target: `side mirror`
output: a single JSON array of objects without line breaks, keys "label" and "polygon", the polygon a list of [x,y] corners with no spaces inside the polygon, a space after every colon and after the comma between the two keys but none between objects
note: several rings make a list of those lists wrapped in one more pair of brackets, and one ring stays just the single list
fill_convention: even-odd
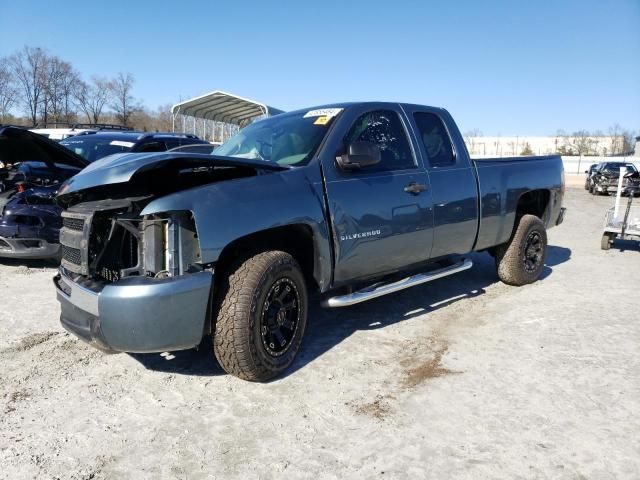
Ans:
[{"label": "side mirror", "polygon": [[589,170],[587,170],[583,173],[588,174],[589,172]]},{"label": "side mirror", "polygon": [[338,164],[341,168],[346,170],[362,168],[380,163],[381,159],[381,152],[378,146],[370,142],[362,141],[360,142],[355,142],[349,145],[346,153],[337,157],[336,160]]}]

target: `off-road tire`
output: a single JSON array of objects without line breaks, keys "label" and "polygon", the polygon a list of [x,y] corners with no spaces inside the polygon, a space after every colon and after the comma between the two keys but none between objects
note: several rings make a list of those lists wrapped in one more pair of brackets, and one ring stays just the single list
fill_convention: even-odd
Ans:
[{"label": "off-road tire", "polygon": [[[296,260],[290,254],[280,251],[267,251],[238,262],[225,272],[219,288],[213,338],[214,353],[220,365],[226,372],[245,380],[254,381],[266,381],[280,374],[290,366],[299,351],[306,327],[308,298],[303,274]],[[272,289],[279,281],[287,281],[297,296],[298,310],[296,328],[286,350],[279,356],[271,355],[264,344],[261,330],[265,302]]]},{"label": "off-road tire", "polygon": [[612,236],[606,233],[604,233],[601,238],[601,249],[604,250],[608,250],[611,248]]},{"label": "off-road tire", "polygon": [[[527,214],[522,216],[514,233],[509,241],[497,247],[495,259],[498,275],[501,281],[509,285],[520,286],[534,282],[538,279],[544,267],[547,247],[547,238],[545,226],[537,216]],[[529,243],[533,239],[538,238],[540,247],[539,258],[535,263],[533,270],[528,268],[526,257]]]}]

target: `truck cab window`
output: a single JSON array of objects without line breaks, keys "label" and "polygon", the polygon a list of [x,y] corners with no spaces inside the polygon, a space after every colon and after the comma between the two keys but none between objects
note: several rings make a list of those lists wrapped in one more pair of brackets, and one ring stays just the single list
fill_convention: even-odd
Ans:
[{"label": "truck cab window", "polygon": [[420,140],[422,141],[425,150],[431,167],[441,167],[450,166],[455,164],[455,159],[450,139],[444,125],[437,115],[429,113],[415,113],[414,118],[418,128]]},{"label": "truck cab window", "polygon": [[385,110],[379,110],[363,114],[355,121],[344,140],[345,147],[353,142],[366,141],[377,145],[381,152],[381,163],[367,168],[367,171],[382,171],[399,170],[415,168],[415,164],[407,137],[403,126],[396,112]]}]

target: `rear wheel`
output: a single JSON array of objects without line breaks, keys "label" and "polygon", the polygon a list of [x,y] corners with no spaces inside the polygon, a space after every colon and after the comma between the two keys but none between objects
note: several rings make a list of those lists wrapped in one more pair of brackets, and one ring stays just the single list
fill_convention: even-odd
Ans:
[{"label": "rear wheel", "polygon": [[510,285],[519,286],[531,283],[538,279],[544,267],[547,245],[547,238],[545,226],[539,218],[533,215],[524,215],[520,220],[515,232],[509,242],[496,247],[496,254],[495,258],[498,275],[503,282]]},{"label": "rear wheel", "polygon": [[296,260],[290,254],[280,251],[269,251],[255,255],[235,265],[225,277],[219,292],[219,305],[213,341],[215,357],[225,371],[246,380],[265,381],[281,373],[290,366],[300,349],[307,321],[307,295],[304,277]]}]

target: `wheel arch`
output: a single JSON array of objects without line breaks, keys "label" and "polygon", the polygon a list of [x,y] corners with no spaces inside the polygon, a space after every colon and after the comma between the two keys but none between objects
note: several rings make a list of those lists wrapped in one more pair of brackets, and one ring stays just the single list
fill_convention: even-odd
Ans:
[{"label": "wheel arch", "polygon": [[513,230],[515,231],[520,220],[523,216],[529,214],[534,215],[542,220],[547,226],[549,218],[551,212],[549,207],[550,203],[551,193],[550,189],[537,189],[524,192],[520,194],[516,207],[516,215]]},{"label": "wheel arch", "polygon": [[[280,226],[247,234],[234,240],[223,248],[214,266],[215,270],[223,275],[240,258],[246,258],[267,250],[280,250],[288,253],[294,257],[302,269],[309,290],[316,291],[320,289],[321,281],[321,270],[319,254],[312,229],[308,225],[299,223]],[[221,275],[215,275],[216,279]]]},{"label": "wheel arch", "polygon": [[[517,201],[515,205],[515,210],[513,216],[513,224],[511,227],[509,236],[502,241],[499,245],[493,245],[486,249],[492,256],[496,256],[496,248],[504,242],[509,243],[516,232],[521,219],[528,214],[536,216],[544,223],[545,227],[549,225],[551,214],[550,201],[552,192],[548,189],[532,189],[520,193]],[[506,229],[510,229],[507,223]]]}]

